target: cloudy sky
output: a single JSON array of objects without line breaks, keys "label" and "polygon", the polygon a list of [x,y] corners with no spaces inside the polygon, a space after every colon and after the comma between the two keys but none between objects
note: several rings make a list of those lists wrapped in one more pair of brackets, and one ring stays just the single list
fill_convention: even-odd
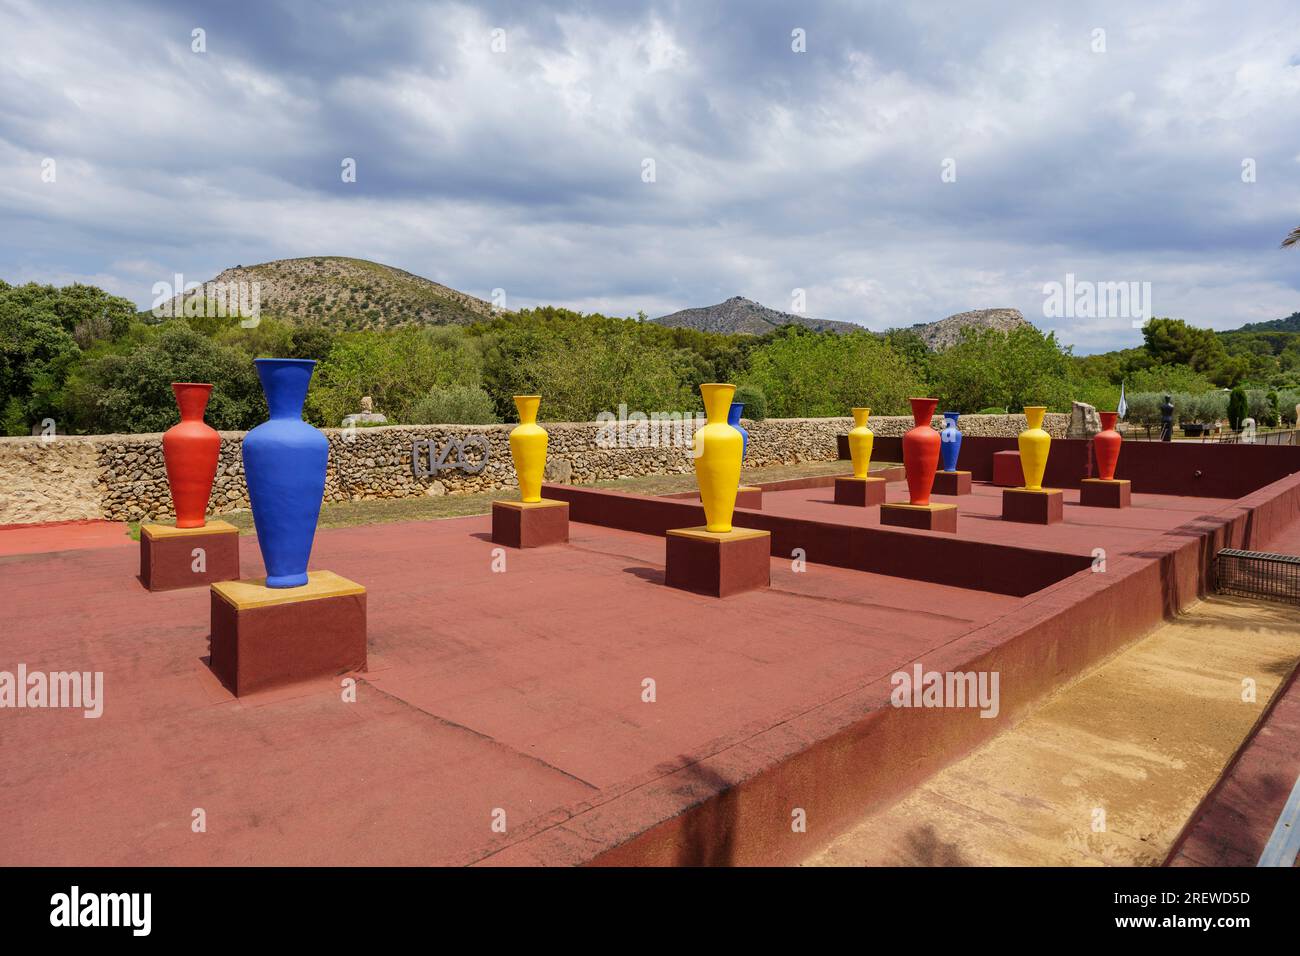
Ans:
[{"label": "cloudy sky", "polygon": [[[1114,3],[546,2],[517,3],[95,2],[0,0],[0,277],[8,281],[91,282],[149,307],[154,284],[179,273],[199,282],[232,265],[308,255],[352,255],[397,266],[484,298],[504,288],[509,308],[546,303],[616,314],[659,314],[741,295],[790,311],[795,289],[805,290],[807,314],[887,329],[975,308],[1012,306],[1083,353],[1139,343],[1131,317],[1045,317],[1045,282],[1150,282],[1154,312],[1224,329],[1300,310],[1300,250],[1277,247],[1300,217],[1300,7],[1295,1]],[[356,160],[356,182],[344,182],[342,163]]]}]

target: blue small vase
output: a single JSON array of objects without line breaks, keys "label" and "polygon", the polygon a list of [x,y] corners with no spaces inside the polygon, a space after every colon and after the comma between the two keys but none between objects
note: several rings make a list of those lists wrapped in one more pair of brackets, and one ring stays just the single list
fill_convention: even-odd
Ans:
[{"label": "blue small vase", "polygon": [[747,450],[748,438],[748,433],[746,429],[741,426],[741,419],[744,407],[744,403],[734,402],[729,405],[728,420],[728,424],[735,428],[741,433],[743,441],[742,446],[742,460]]},{"label": "blue small vase", "polygon": [[956,470],[962,439],[962,435],[957,426],[959,413],[950,411],[943,413],[944,426],[940,433],[941,443],[941,458],[942,470],[946,472],[952,472]]},{"label": "blue small vase", "polygon": [[249,431],[242,444],[242,459],[259,546],[267,572],[266,585],[272,588],[300,587],[308,582],[307,567],[323,497],[330,442],[322,432],[302,420],[301,413],[316,360],[288,359],[255,359],[255,363],[270,413],[269,420]]}]

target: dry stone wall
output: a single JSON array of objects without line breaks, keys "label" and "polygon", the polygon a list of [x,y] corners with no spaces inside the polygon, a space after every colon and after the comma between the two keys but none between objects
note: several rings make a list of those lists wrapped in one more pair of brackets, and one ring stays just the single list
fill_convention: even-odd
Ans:
[{"label": "dry stone wall", "polygon": [[[159,434],[0,439],[0,525],[84,519],[165,520],[174,519]],[[516,487],[507,438],[513,425],[481,426],[446,425],[324,429],[331,445],[324,500],[328,502],[494,492]],[[543,423],[549,434],[547,480],[582,484],[650,474],[690,473],[694,462],[682,446],[628,447],[640,443],[634,428],[628,427],[621,444],[618,433],[598,423]],[[743,423],[751,435],[746,465],[757,466],[833,460],[837,457],[837,437],[852,427],[851,417],[824,419],[773,419]],[[244,432],[224,432],[209,512],[220,514],[249,508],[240,452]],[[1014,436],[1026,427],[1024,416],[970,416],[960,419],[964,434]],[[412,459],[415,442],[428,443],[420,448],[421,463],[427,467],[445,451],[448,464],[458,462],[458,443],[464,446],[463,459],[476,473],[452,466],[419,476]],[[869,424],[878,435],[900,435],[911,426],[911,417],[872,417]],[[1044,427],[1056,437],[1064,436],[1070,415],[1048,415]],[[486,462],[480,467],[482,446],[487,448]]]}]

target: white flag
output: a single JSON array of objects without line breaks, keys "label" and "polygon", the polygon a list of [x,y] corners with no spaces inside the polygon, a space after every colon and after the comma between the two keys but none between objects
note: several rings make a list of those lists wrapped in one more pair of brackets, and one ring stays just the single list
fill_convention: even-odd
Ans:
[{"label": "white flag", "polygon": [[1121,394],[1117,408],[1118,416],[1120,420],[1126,420],[1127,406],[1125,395],[1125,387],[1122,381],[1121,388]]}]

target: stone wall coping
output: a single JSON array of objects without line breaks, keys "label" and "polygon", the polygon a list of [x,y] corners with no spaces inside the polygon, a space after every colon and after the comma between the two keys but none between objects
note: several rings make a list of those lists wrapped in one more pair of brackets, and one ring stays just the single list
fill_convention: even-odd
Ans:
[{"label": "stone wall coping", "polygon": [[[160,441],[163,433],[119,433],[99,435],[0,436],[0,445],[47,445],[53,443],[151,443]],[[368,426],[351,429],[340,427],[327,427],[319,429],[327,435],[348,433],[363,434],[409,431],[450,430],[481,431],[507,431],[514,428],[516,423],[499,423],[478,425],[456,424],[403,424]],[[828,424],[853,422],[852,415],[823,418],[769,418],[759,421],[742,417],[742,421],[760,426],[811,423]],[[539,419],[539,424],[548,429],[597,429],[607,424],[602,422],[553,422]],[[997,415],[962,414],[962,420],[1025,419],[1022,413]],[[868,418],[869,423],[881,423],[912,422],[912,415],[906,414],[893,416],[873,415]],[[238,439],[246,435],[247,431],[218,431],[223,439]],[[1047,413],[1046,420],[1060,419],[1068,423],[1070,412]],[[940,420],[943,416],[937,412],[933,420]]]}]

